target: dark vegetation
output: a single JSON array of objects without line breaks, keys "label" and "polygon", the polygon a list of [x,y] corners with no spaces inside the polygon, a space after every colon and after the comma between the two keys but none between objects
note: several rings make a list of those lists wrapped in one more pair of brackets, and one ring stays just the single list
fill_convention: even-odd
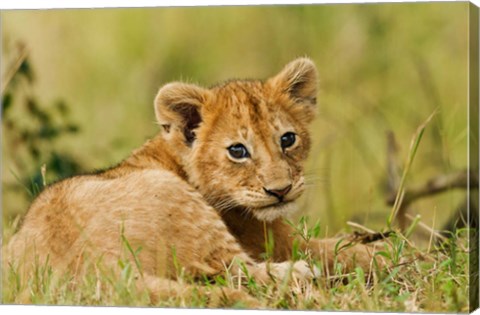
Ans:
[{"label": "dark vegetation", "polygon": [[34,67],[29,59],[28,50],[23,43],[16,43],[15,48],[10,52],[6,52],[13,56],[12,62],[7,66],[7,72],[3,81],[2,92],[2,124],[4,135],[3,152],[13,157],[12,162],[19,173],[14,172],[10,167],[3,172],[13,172],[16,180],[12,182],[8,182],[3,185],[3,190],[13,190],[20,194],[27,194],[30,201],[43,189],[47,182],[46,177],[47,171],[49,180],[57,180],[77,174],[82,170],[81,163],[73,156],[56,145],[58,139],[77,134],[81,130],[71,117],[69,106],[61,99],[48,104],[41,104],[33,89],[36,78]]}]

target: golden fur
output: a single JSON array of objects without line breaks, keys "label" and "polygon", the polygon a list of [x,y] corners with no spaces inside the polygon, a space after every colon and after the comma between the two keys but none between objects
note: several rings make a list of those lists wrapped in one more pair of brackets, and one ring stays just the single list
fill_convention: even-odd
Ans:
[{"label": "golden fur", "polygon": [[[134,249],[141,247],[139,258],[147,289],[158,299],[164,287],[163,279],[176,279],[174,257],[187,274],[194,277],[213,276],[225,272],[225,267],[243,261],[252,275],[262,281],[269,281],[268,269],[279,278],[287,272],[294,239],[292,228],[281,219],[296,210],[294,202],[304,190],[303,164],[310,147],[310,136],[307,128],[316,113],[317,72],[313,63],[307,58],[300,58],[288,64],[279,74],[265,81],[232,81],[207,89],[192,84],[170,83],[161,88],[155,100],[155,113],[162,132],[147,142],[116,167],[96,174],[72,177],[47,187],[32,204],[19,231],[12,238],[6,249],[6,259],[28,270],[36,254],[42,263],[48,255],[50,264],[58,271],[69,271],[75,274],[82,274],[85,260],[92,258],[116,269],[116,262],[125,252],[121,239],[125,238]],[[300,241],[301,247],[323,261],[325,266],[331,269],[336,239]],[[356,264],[369,269],[371,250],[361,244],[340,253],[338,259],[349,269]],[[265,251],[265,228],[272,231],[274,237],[273,262],[269,267],[262,261]],[[241,143],[248,151],[249,157],[234,158],[227,152],[229,147]],[[300,260],[292,266],[298,277],[311,277],[315,274]],[[297,137],[292,145],[282,149],[280,138],[290,132]]]}]

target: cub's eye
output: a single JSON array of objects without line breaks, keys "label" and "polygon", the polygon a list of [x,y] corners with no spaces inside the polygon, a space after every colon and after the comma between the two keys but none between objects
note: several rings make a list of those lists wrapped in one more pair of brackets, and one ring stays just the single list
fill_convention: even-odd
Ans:
[{"label": "cub's eye", "polygon": [[226,149],[228,150],[230,156],[235,159],[237,159],[248,158],[250,155],[248,151],[244,145],[242,144],[234,144],[236,145],[232,145]]},{"label": "cub's eye", "polygon": [[288,132],[283,135],[282,135],[280,139],[280,143],[283,150],[284,149],[290,147],[295,143],[296,139],[296,135],[292,132]]}]

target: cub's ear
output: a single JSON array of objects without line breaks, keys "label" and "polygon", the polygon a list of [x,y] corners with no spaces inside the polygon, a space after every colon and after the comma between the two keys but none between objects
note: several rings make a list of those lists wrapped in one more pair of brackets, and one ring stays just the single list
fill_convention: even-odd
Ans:
[{"label": "cub's ear", "polygon": [[193,84],[188,84],[177,82],[167,84],[160,89],[156,96],[154,104],[156,117],[158,122],[167,133],[176,132],[183,134],[186,144],[191,145],[196,138],[194,130],[198,127],[202,120],[201,113],[201,107],[208,100],[209,91]]},{"label": "cub's ear", "polygon": [[275,76],[268,80],[268,81],[276,91],[287,94],[295,103],[304,105],[297,109],[299,110],[304,109],[304,115],[310,116],[310,120],[314,117],[316,110],[315,111],[318,83],[318,73],[315,65],[309,58],[298,58],[288,64]]}]

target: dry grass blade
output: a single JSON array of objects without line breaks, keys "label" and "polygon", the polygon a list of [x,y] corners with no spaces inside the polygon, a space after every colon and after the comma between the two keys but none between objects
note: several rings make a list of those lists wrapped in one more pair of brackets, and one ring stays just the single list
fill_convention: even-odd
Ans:
[{"label": "dry grass blade", "polygon": [[358,223],[350,221],[347,221],[346,224],[352,227],[357,228],[371,234],[376,233],[375,231],[368,228]]},{"label": "dry grass blade", "polygon": [[[418,226],[420,227],[435,237],[443,241],[447,241],[447,237],[443,236],[443,235],[436,231],[431,227],[419,220],[418,221]],[[414,221],[415,219],[414,217],[408,214],[406,214],[407,219],[411,221]]]},{"label": "dry grass blade", "polygon": [[405,182],[416,154],[418,148],[426,127],[435,115],[436,115],[437,111],[436,109],[426,120],[425,122],[418,127],[412,138],[410,145],[409,152],[402,175],[393,207],[387,222],[388,227],[391,228],[391,225],[397,214],[401,206],[402,202],[405,192]]}]

